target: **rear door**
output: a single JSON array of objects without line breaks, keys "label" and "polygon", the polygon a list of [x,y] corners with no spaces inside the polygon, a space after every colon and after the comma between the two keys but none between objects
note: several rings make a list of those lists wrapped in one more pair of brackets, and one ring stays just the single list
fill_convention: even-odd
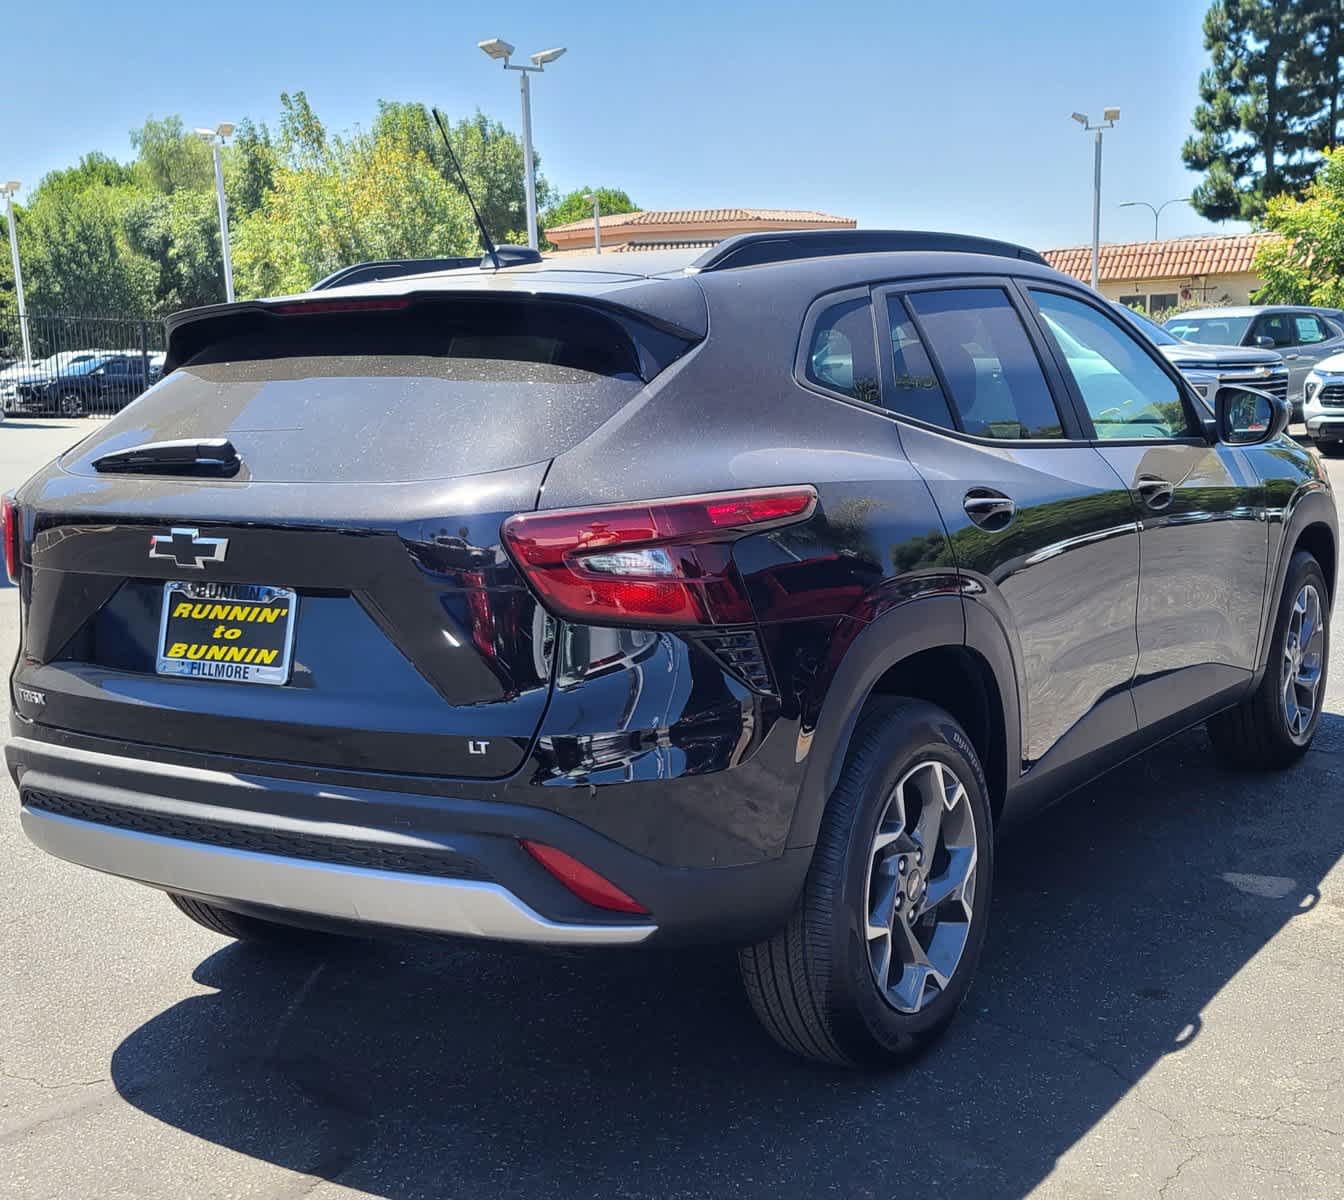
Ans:
[{"label": "rear door", "polygon": [[[520,764],[548,701],[553,628],[501,547],[500,525],[510,514],[535,508],[549,461],[618,411],[645,386],[637,323],[571,304],[472,298],[410,309],[227,314],[200,333],[191,358],[25,488],[20,497],[31,538],[17,708],[29,720],[128,742],[301,764],[431,775],[499,777]],[[101,457],[147,443],[226,437],[241,460],[235,472],[178,467],[148,473],[98,469]]]},{"label": "rear door", "polygon": [[1138,587],[1138,525],[1130,494],[1104,459],[1086,442],[1066,396],[1060,404],[1058,375],[1024,316],[1010,281],[978,278],[893,289],[882,294],[891,351],[885,366],[884,403],[901,416],[901,444],[924,478],[948,528],[959,569],[976,583],[967,596],[990,609],[1013,647],[1020,679],[1024,759],[1043,773],[1093,753],[1121,745],[1137,726],[1128,690],[1137,658],[1134,618]]},{"label": "rear door", "polygon": [[1258,317],[1247,342],[1253,346],[1258,338],[1269,338],[1283,357],[1289,371],[1289,396],[1295,405],[1302,404],[1306,378],[1317,362],[1340,349],[1340,340],[1337,333],[1323,317],[1309,311],[1271,313]]},{"label": "rear door", "polygon": [[1210,438],[1180,377],[1108,311],[1075,292],[1031,282],[1024,287],[1070,385],[1097,449],[1130,488],[1142,517],[1138,634],[1139,657],[1133,693],[1141,726],[1152,726],[1210,702],[1245,683],[1254,666],[1264,595],[1269,541],[1260,484],[1245,454]]}]

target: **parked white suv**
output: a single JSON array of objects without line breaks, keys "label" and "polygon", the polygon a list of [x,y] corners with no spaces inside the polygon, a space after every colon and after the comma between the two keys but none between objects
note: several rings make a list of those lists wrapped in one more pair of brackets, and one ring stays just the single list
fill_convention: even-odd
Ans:
[{"label": "parked white suv", "polygon": [[1309,437],[1326,453],[1336,453],[1344,440],[1344,354],[1338,354],[1318,362],[1307,377],[1304,390],[1304,419]]}]

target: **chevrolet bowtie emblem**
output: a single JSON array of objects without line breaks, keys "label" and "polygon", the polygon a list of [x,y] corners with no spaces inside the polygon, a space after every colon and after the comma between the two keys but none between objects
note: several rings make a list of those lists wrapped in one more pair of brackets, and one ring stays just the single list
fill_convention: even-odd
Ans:
[{"label": "chevrolet bowtie emblem", "polygon": [[172,528],[169,533],[152,535],[150,541],[149,558],[172,559],[179,567],[202,570],[208,562],[223,562],[227,553],[228,539],[220,538],[202,538],[197,528]]}]

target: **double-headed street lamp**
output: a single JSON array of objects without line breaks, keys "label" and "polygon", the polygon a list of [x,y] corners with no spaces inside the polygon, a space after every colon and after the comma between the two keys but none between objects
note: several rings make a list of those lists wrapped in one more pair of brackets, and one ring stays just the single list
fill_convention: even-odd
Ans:
[{"label": "double-headed street lamp", "polygon": [[1120,108],[1107,106],[1103,111],[1102,122],[1095,125],[1091,123],[1087,115],[1077,112],[1070,114],[1087,132],[1095,132],[1093,229],[1091,264],[1091,285],[1095,291],[1099,285],[1099,254],[1102,156],[1102,132],[1113,127],[1120,117]]},{"label": "double-headed street lamp", "polygon": [[536,197],[532,144],[529,73],[542,73],[545,66],[562,56],[566,51],[565,47],[552,48],[529,55],[532,66],[514,64],[509,61],[515,50],[514,46],[498,38],[478,42],[479,48],[491,58],[502,62],[505,70],[520,71],[520,83],[523,129],[524,170],[528,228],[528,244],[533,250],[538,248]]},{"label": "double-headed street lamp", "polygon": [[13,196],[21,189],[21,183],[15,179],[0,186],[0,195],[4,195],[6,210],[6,217],[12,260],[18,317],[22,341],[25,367],[31,365],[31,351],[27,317],[24,296],[13,203]]},{"label": "double-headed street lamp", "polygon": [[196,136],[210,144],[212,150],[220,228],[222,253],[227,301],[232,304],[235,298],[228,226],[228,213],[221,162],[221,146],[226,138],[232,135],[235,127],[233,123],[222,122],[214,129],[198,128],[194,130]]},{"label": "double-headed street lamp", "polygon": [[1154,223],[1154,241],[1159,240],[1159,220],[1161,212],[1169,205],[1179,203],[1191,203],[1192,197],[1172,198],[1155,207],[1151,203],[1139,201],[1123,202],[1117,207],[1146,207],[1153,213]]}]

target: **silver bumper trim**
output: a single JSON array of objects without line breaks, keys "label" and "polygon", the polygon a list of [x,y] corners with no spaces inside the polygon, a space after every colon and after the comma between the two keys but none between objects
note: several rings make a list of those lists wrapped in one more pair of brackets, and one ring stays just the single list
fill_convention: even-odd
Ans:
[{"label": "silver bumper trim", "polygon": [[641,943],[655,931],[656,926],[559,923],[545,918],[500,884],[386,872],[212,846],[79,820],[23,806],[20,824],[30,840],[45,852],[74,863],[164,889],[328,917],[423,931],[558,945],[608,945]]}]

